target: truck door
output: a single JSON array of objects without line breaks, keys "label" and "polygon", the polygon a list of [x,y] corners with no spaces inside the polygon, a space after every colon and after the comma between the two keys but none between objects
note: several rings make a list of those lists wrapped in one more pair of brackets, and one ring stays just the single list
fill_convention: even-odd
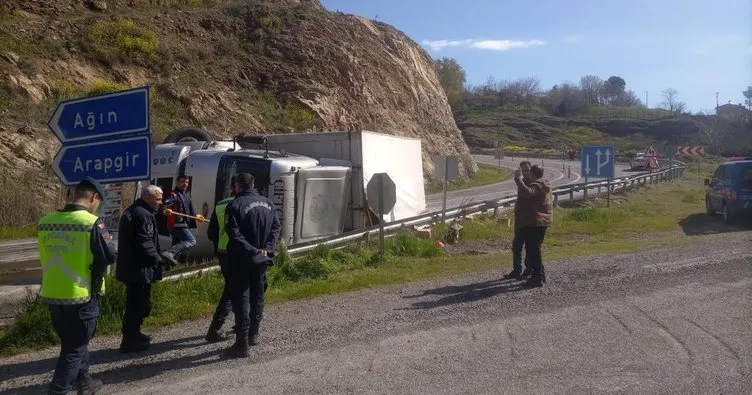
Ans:
[{"label": "truck door", "polygon": [[294,244],[301,243],[337,235],[342,233],[347,215],[350,190],[351,186],[351,168],[343,166],[321,166],[299,170],[296,182],[296,206],[294,232]]}]

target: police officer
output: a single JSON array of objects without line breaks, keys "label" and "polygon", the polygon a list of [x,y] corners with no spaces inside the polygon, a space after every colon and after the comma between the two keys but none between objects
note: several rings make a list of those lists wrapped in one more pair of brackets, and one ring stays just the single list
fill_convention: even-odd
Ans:
[{"label": "police officer", "polygon": [[40,300],[49,306],[52,324],[61,342],[61,350],[48,391],[49,394],[66,394],[75,386],[79,394],[95,394],[103,385],[101,380],[93,379],[89,372],[89,361],[88,343],[95,333],[99,312],[99,299],[105,292],[104,277],[107,266],[116,261],[116,251],[109,244],[111,237],[101,219],[95,214],[106,197],[106,190],[94,179],[87,177],[75,187],[72,202],[60,210],[46,214],[38,223],[38,245],[42,274],[42,283],[39,292]]},{"label": "police officer", "polygon": [[144,319],[150,315],[151,309],[151,284],[162,279],[162,270],[163,260],[160,255],[160,249],[156,224],[155,213],[160,207],[162,203],[162,191],[160,187],[155,185],[148,185],[141,190],[140,198],[123,212],[120,219],[118,235],[118,248],[120,252],[118,256],[116,268],[116,279],[126,285],[126,305],[122,325],[122,341],[119,350],[124,353],[146,350],[150,345],[151,337],[142,333],[140,329]]},{"label": "police officer", "polygon": [[229,338],[220,331],[231,309],[231,297],[228,268],[227,267],[227,246],[229,238],[225,230],[225,211],[228,204],[232,202],[236,194],[235,183],[235,176],[232,176],[230,182],[231,196],[217,203],[209,224],[207,234],[209,239],[213,242],[214,246],[215,254],[218,258],[221,272],[225,282],[222,295],[217,306],[211,323],[205,338],[206,342],[217,342],[226,340]]},{"label": "police officer", "polygon": [[271,266],[280,231],[280,223],[276,213],[276,208],[271,200],[258,194],[254,189],[254,177],[249,173],[239,173],[235,180],[237,194],[225,211],[225,228],[229,238],[228,247],[228,264],[231,275],[231,284],[232,306],[236,323],[236,340],[226,354],[231,357],[249,357],[249,343],[255,346],[258,342],[258,334],[261,321],[263,317],[265,284],[267,266]]}]

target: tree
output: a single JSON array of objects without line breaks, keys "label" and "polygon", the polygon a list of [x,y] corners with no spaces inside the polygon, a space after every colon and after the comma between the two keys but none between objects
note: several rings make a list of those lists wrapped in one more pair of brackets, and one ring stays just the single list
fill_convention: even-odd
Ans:
[{"label": "tree", "polygon": [[591,105],[599,103],[599,94],[600,94],[604,84],[604,81],[600,77],[593,75],[586,75],[580,78],[580,89],[582,93],[584,99],[587,103]]},{"label": "tree", "polygon": [[602,87],[601,94],[604,104],[611,104],[612,101],[621,95],[624,94],[625,90],[626,83],[624,79],[620,77],[616,76],[611,76],[604,82]]},{"label": "tree", "polygon": [[466,79],[466,74],[464,70],[455,59],[444,57],[435,61],[435,66],[441,85],[444,90],[451,108],[454,113],[461,107],[463,100],[463,92]]},{"label": "tree", "polygon": [[583,110],[585,106],[580,88],[576,85],[568,83],[564,83],[556,86],[548,93],[548,98],[551,108],[552,114],[558,116],[566,116],[571,115]]},{"label": "tree", "polygon": [[742,92],[745,98],[745,105],[747,106],[748,110],[752,111],[752,86],[748,86],[746,90]]},{"label": "tree", "polygon": [[628,90],[613,98],[611,104],[615,106],[626,107],[635,107],[641,105],[641,101],[635,92],[631,90]]},{"label": "tree", "polygon": [[678,90],[671,88],[669,88],[662,91],[662,96],[664,97],[664,101],[661,103],[663,107],[670,111],[679,113],[684,111],[686,107],[686,103],[679,101],[678,96]]},{"label": "tree", "polygon": [[515,105],[531,105],[541,89],[540,90],[541,83],[537,78],[531,77],[526,78],[521,78],[505,85],[503,89],[508,95],[512,97]]}]

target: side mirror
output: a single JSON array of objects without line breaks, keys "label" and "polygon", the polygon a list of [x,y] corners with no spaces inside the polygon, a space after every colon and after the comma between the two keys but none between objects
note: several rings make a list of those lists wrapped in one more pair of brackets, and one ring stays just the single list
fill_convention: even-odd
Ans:
[{"label": "side mirror", "polygon": [[706,178],[705,180],[704,178],[704,184],[705,186],[709,186],[710,184],[710,180]]}]

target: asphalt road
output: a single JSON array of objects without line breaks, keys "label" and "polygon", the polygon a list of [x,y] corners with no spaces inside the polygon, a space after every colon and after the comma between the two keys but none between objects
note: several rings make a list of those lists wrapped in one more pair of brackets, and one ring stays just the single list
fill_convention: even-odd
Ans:
[{"label": "asphalt road", "polygon": [[[181,324],[154,333],[154,347],[141,355],[122,357],[116,350],[120,338],[97,336],[92,344],[92,372],[107,383],[104,394],[361,393],[637,393],[690,394],[703,393],[752,394],[752,232],[723,228],[729,233],[692,236],[692,245],[648,248],[633,254],[587,257],[547,263],[547,285],[536,290],[520,290],[518,283],[500,280],[500,272],[457,276],[268,306],[260,340],[248,359],[230,361],[219,356],[231,342],[209,345],[202,341],[209,319]],[[41,393],[55,363],[55,348],[0,361],[0,391],[11,393]]]},{"label": "asphalt road", "polygon": [[[512,179],[498,183],[479,187],[453,191],[447,193],[447,208],[454,207],[475,202],[502,198],[506,196],[516,194],[516,187]],[[544,169],[544,179],[548,180],[554,188],[572,183],[585,182],[581,178],[579,161],[569,161],[529,158],[533,164],[542,165]],[[442,209],[442,193],[426,195],[427,212],[434,212]],[[501,166],[516,169],[521,161],[528,158],[510,157],[508,156],[501,160]],[[495,166],[499,166],[499,161],[491,155],[472,155],[477,162]],[[623,177],[636,173],[629,173],[627,165],[617,164],[616,169],[616,177]]]}]

